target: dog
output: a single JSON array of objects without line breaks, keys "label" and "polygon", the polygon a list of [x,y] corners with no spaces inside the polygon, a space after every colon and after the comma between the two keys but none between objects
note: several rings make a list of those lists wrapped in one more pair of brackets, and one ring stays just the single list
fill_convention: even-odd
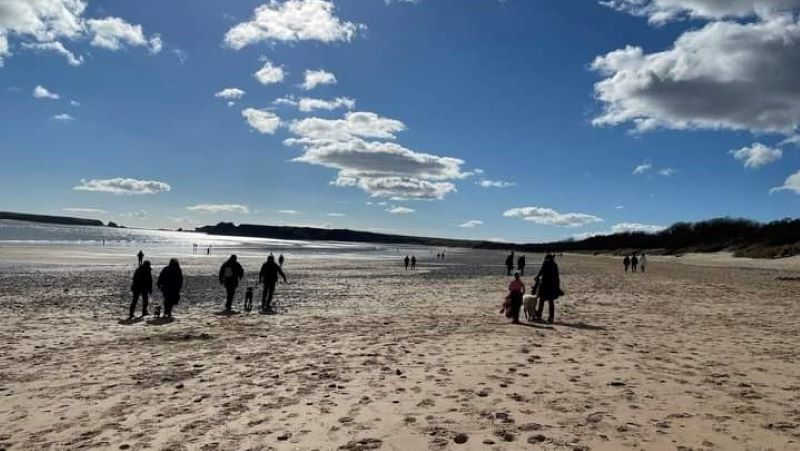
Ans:
[{"label": "dog", "polygon": [[254,292],[253,287],[247,287],[246,290],[245,294],[244,311],[248,312],[252,311],[252,307],[253,299]]},{"label": "dog", "polygon": [[537,299],[538,299],[536,295],[525,294],[523,297],[523,309],[525,316],[528,321],[533,321],[536,317]]}]

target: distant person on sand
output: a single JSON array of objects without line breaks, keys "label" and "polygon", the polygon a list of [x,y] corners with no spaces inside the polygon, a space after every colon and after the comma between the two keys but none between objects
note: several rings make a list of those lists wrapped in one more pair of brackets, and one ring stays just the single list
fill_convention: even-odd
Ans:
[{"label": "distant person on sand", "polygon": [[631,259],[631,264],[632,272],[637,272],[637,269],[639,261],[637,255],[634,253]]},{"label": "distant person on sand", "polygon": [[519,320],[520,310],[523,303],[523,296],[525,292],[525,286],[521,279],[521,273],[518,271],[514,271],[514,278],[509,285],[508,289],[509,291],[508,296],[510,312],[510,316],[513,324],[519,324]]},{"label": "distant person on sand", "polygon": [[237,261],[236,255],[231,255],[227,261],[220,267],[219,276],[219,283],[225,287],[226,291],[226,297],[225,312],[230,313],[232,309],[232,305],[236,290],[240,281],[244,276],[244,271],[241,265]]},{"label": "distant person on sand", "polygon": [[506,275],[511,275],[512,272],[514,268],[514,252],[512,251],[507,257],[505,262],[506,268]]},{"label": "distant person on sand", "polygon": [[627,274],[631,262],[630,258],[626,255],[623,260],[624,269]]},{"label": "distant person on sand", "polygon": [[278,264],[281,268],[283,266],[285,259],[283,254],[280,254],[278,260]]},{"label": "distant person on sand", "polygon": [[146,316],[149,315],[148,306],[149,297],[152,292],[152,280],[151,265],[150,261],[143,261],[135,271],[133,276],[131,288],[133,296],[129,311],[129,319],[133,319],[137,303],[140,295],[142,299],[142,316]]},{"label": "distant person on sand", "polygon": [[139,250],[138,254],[137,252],[138,261],[138,265],[141,266],[143,264],[144,254],[142,250]]},{"label": "distant person on sand", "polygon": [[518,259],[517,264],[517,268],[524,277],[525,272],[524,272],[526,264],[526,259],[524,255],[521,255]]},{"label": "distant person on sand", "polygon": [[444,260],[445,260],[445,253],[443,250],[441,253],[441,259]]},{"label": "distant person on sand", "polygon": [[404,259],[405,269],[406,270],[410,269],[409,268],[410,259],[408,255],[406,255]]},{"label": "distant person on sand", "polygon": [[259,282],[264,284],[262,291],[261,310],[263,312],[271,311],[271,304],[275,291],[279,275],[283,278],[284,282],[287,282],[287,278],[279,265],[275,263],[274,256],[270,255],[267,260],[262,266],[259,273]]},{"label": "distant person on sand", "polygon": [[412,255],[411,260],[411,268],[412,270],[416,270],[417,260],[415,255]]},{"label": "distant person on sand", "polygon": [[641,272],[644,273],[646,269],[647,259],[646,260],[646,256],[644,253],[640,255],[639,261],[639,265],[641,269]]},{"label": "distant person on sand", "polygon": [[536,315],[537,319],[541,320],[544,308],[544,303],[548,302],[549,311],[548,312],[548,322],[552,324],[554,320],[555,306],[554,301],[564,293],[560,287],[560,279],[558,266],[555,261],[555,256],[549,253],[545,258],[539,272],[536,277],[539,284],[538,292],[539,302]]},{"label": "distant person on sand", "polygon": [[177,259],[173,258],[166,267],[162,269],[157,282],[157,286],[161,290],[164,300],[164,316],[168,318],[172,318],[172,309],[174,305],[177,305],[180,299],[180,293],[183,282],[183,277],[181,268]]}]

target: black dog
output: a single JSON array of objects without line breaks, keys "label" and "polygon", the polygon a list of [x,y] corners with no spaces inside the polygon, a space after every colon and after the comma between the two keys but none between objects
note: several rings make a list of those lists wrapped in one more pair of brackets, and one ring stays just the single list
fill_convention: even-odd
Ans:
[{"label": "black dog", "polygon": [[245,312],[249,312],[252,311],[253,293],[253,287],[247,287],[245,294],[245,298],[244,309]]}]

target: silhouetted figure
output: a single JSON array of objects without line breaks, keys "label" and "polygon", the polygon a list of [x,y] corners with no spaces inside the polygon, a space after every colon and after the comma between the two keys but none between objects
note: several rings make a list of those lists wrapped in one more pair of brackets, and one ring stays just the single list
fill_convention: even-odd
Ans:
[{"label": "silhouetted figure", "polygon": [[641,272],[644,273],[646,269],[647,259],[646,260],[646,256],[644,253],[640,255],[639,261],[639,265],[641,269]]},{"label": "silhouetted figure", "polygon": [[173,258],[166,267],[162,269],[158,278],[157,285],[162,293],[164,300],[164,317],[172,318],[172,310],[174,305],[177,305],[180,299],[180,293],[183,282],[183,275],[178,260]]},{"label": "silhouetted figure", "polygon": [[636,254],[634,253],[631,259],[631,264],[632,272],[637,272],[637,269],[639,261]]},{"label": "silhouetted figure", "polygon": [[252,303],[254,294],[253,291],[253,287],[247,287],[246,289],[244,307],[244,312],[248,312],[252,311]]},{"label": "silhouetted figure", "polygon": [[209,245],[207,248],[207,253],[205,254],[210,255],[210,252],[211,248]]},{"label": "silhouetted figure", "polygon": [[416,270],[417,262],[416,256],[414,255],[412,255],[411,260],[411,268],[412,270]]},{"label": "silhouetted figure", "polygon": [[278,280],[278,276],[281,276],[286,283],[287,279],[280,266],[276,264],[274,258],[271,254],[262,266],[259,273],[259,283],[263,283],[261,306],[261,310],[264,312],[271,310],[271,304],[275,291]]},{"label": "silhouetted figure", "polygon": [[625,256],[625,257],[623,260],[624,269],[627,274],[631,261],[629,256]]},{"label": "silhouetted figure", "polygon": [[521,275],[519,271],[514,271],[514,278],[509,285],[508,289],[509,291],[510,314],[513,324],[519,324],[519,318],[520,312],[523,302],[523,296],[525,292],[525,286],[521,279]]},{"label": "silhouetted figure", "polygon": [[219,277],[219,283],[225,287],[226,291],[226,297],[225,312],[231,312],[234,296],[240,280],[244,277],[244,271],[241,265],[237,261],[236,255],[231,255],[227,261],[220,266]]},{"label": "silhouetted figure", "polygon": [[437,260],[441,259],[441,255],[442,254],[438,253],[436,255]]},{"label": "silhouetted figure", "polygon": [[441,253],[441,258],[444,262],[445,258],[445,253],[443,250]]},{"label": "silhouetted figure", "polygon": [[514,252],[512,251],[507,257],[505,262],[506,268],[506,275],[511,275],[512,272],[514,268]]},{"label": "silhouetted figure", "polygon": [[278,258],[278,264],[281,268],[283,266],[285,259],[283,255],[284,254],[280,254]]},{"label": "silhouetted figure", "polygon": [[552,324],[554,320],[555,306],[554,301],[564,293],[560,287],[560,279],[558,265],[556,264],[554,255],[547,255],[543,263],[537,276],[539,286],[538,288],[539,302],[536,315],[537,319],[541,320],[545,302],[547,302],[549,307],[548,322]]},{"label": "silhouetted figure", "polygon": [[142,250],[138,250],[140,251],[137,253],[138,262],[139,267],[140,266],[143,264],[144,254]]},{"label": "silhouetted figure", "polygon": [[518,258],[517,263],[517,268],[524,277],[525,272],[524,272],[526,264],[526,259],[524,255],[523,255]]},{"label": "silhouetted figure", "polygon": [[408,255],[406,255],[404,259],[405,269],[406,270],[408,270],[409,269],[410,259]]},{"label": "silhouetted figure", "polygon": [[133,275],[131,289],[133,296],[129,311],[129,319],[134,318],[134,314],[139,297],[141,296],[142,300],[142,316],[149,315],[148,307],[149,297],[152,292],[152,281],[151,264],[149,261],[145,261],[138,266]]}]

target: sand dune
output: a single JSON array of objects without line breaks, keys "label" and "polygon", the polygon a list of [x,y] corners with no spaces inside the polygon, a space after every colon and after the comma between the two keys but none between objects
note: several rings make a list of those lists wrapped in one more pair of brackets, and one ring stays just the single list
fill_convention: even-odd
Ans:
[{"label": "sand dune", "polygon": [[[484,261],[503,262],[501,254],[472,252],[451,256],[446,264],[423,260],[420,272],[405,272],[394,260],[291,260],[286,268],[291,284],[278,286],[278,315],[220,315],[224,293],[212,277],[221,258],[185,260],[186,288],[174,322],[140,321],[125,323],[131,267],[117,259],[82,261],[72,267],[3,256],[0,299],[0,450],[78,449],[263,450],[569,449],[800,450],[800,281],[800,266],[768,267],[725,265],[722,258],[709,265],[685,264],[682,259],[651,258],[647,274],[623,274],[617,258],[567,256],[559,259],[566,297],[558,301],[556,324],[510,325],[497,313],[507,281],[500,267],[483,265]],[[244,259],[245,269],[256,270],[257,261]]]}]

